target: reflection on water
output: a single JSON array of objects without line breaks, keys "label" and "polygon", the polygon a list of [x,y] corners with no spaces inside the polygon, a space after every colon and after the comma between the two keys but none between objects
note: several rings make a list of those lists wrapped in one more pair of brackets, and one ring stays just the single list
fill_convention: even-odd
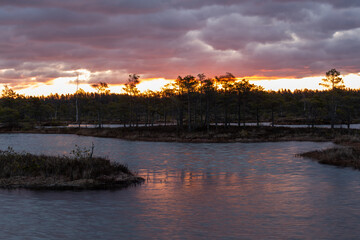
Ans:
[{"label": "reflection on water", "polygon": [[[65,127],[74,128],[78,128],[79,126],[82,128],[97,128],[98,124],[70,124],[66,126],[56,126],[56,128],[67,128]],[[274,127],[280,127],[301,128],[308,128],[313,126],[309,124],[275,124]],[[129,125],[119,124],[102,124],[102,127],[107,128],[116,128],[129,127]],[[138,124],[138,127],[157,126],[165,126],[165,124],[163,123],[158,123],[156,124]],[[331,124],[320,124],[318,125],[314,125],[315,128],[331,128]],[[348,128],[348,124],[336,124],[335,123],[334,128]],[[360,124],[350,124],[349,127],[351,129],[360,129]],[[272,126],[272,122],[262,122],[258,124],[260,125],[258,126]],[[249,123],[245,123],[245,126],[257,126],[257,123],[247,122]],[[54,128],[54,126],[41,126],[43,127],[38,127],[41,128]],[[238,126],[238,123],[229,123],[230,126]],[[176,125],[176,123],[167,123],[166,126]],[[219,123],[216,125],[223,125],[223,123]],[[214,125],[216,124],[211,124]]]},{"label": "reflection on water", "polygon": [[[97,128],[100,126],[97,124],[69,124],[65,126],[39,126],[36,128],[76,128],[80,127],[81,128]],[[301,128],[309,128],[313,126],[310,124],[275,124],[274,127],[278,127]],[[349,126],[346,124],[336,124],[335,123],[334,128],[341,128],[360,129],[360,124],[350,124]],[[138,127],[142,127],[165,126],[174,126],[177,124],[173,122],[174,123],[168,123],[165,125],[164,123],[146,124],[138,124]],[[130,125],[126,124],[102,124],[101,127],[106,128],[117,128],[130,127]],[[315,125],[312,127],[319,128],[331,128],[331,124],[317,124],[319,125]],[[272,122],[261,122],[260,121],[259,126],[272,126]],[[258,124],[254,122],[248,122],[246,123],[241,125],[244,126],[257,126]],[[238,123],[227,123],[231,126],[238,126]],[[225,125],[222,123],[214,124],[214,123],[210,125],[221,125],[219,126]]]},{"label": "reflection on water", "polygon": [[89,146],[94,142],[96,155],[107,155],[111,160],[124,162],[146,179],[146,183],[141,186],[118,191],[45,192],[20,190],[10,191],[0,190],[1,231],[0,236],[5,239],[21,239],[27,237],[31,239],[157,239],[285,239],[341,239],[357,238],[360,232],[358,225],[360,210],[358,202],[360,195],[360,172],[351,170],[320,165],[308,159],[295,158],[294,154],[312,149],[330,147],[332,143],[313,143],[307,142],[203,144],[135,142],[68,135],[2,134],[0,138],[0,149],[5,149],[8,145],[13,146],[15,150],[26,150],[34,153],[63,154],[70,152],[74,145]]}]

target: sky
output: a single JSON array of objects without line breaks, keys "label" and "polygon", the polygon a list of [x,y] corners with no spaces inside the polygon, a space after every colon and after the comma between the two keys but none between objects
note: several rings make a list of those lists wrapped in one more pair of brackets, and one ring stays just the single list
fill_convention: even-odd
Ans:
[{"label": "sky", "polygon": [[316,1],[296,0],[150,0],[75,0],[0,0],[0,84],[6,84],[17,91],[29,94],[41,94],[70,92],[75,90],[74,81],[78,74],[82,88],[91,90],[89,83],[108,82],[114,92],[122,90],[119,84],[126,83],[129,74],[136,73],[143,79],[142,88],[157,88],[180,75],[204,73],[210,77],[230,72],[239,77],[245,77],[269,89],[274,88],[318,88],[318,83],[328,70],[335,68],[341,72],[345,79],[348,87],[360,88],[360,0],[320,0]]}]

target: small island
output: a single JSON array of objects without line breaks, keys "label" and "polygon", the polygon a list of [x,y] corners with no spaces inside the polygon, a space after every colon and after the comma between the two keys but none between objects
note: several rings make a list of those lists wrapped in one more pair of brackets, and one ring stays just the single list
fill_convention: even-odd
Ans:
[{"label": "small island", "polygon": [[0,188],[5,188],[9,189],[20,188],[45,190],[73,190],[96,189],[117,189],[127,187],[131,185],[143,183],[144,179],[133,174],[125,165],[107,160],[103,158],[87,156],[76,156],[72,157],[66,156],[54,156],[36,155],[28,153],[17,153],[10,148],[5,151],[0,151]]},{"label": "small island", "polygon": [[332,165],[340,167],[350,167],[354,169],[360,170],[360,148],[353,145],[354,146],[344,146],[331,148],[322,150],[318,150],[302,153],[297,156],[306,157],[314,160],[322,164]]}]

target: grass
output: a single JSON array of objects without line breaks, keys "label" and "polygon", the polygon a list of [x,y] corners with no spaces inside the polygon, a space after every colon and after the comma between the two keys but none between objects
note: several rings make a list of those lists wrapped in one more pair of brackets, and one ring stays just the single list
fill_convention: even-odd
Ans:
[{"label": "grass", "polygon": [[344,167],[352,167],[352,168],[360,170],[360,149],[358,149],[350,147],[342,147],[340,148],[333,148],[322,150],[318,150],[299,154],[299,156],[303,157],[307,157],[315,160],[322,164],[335,165],[333,166]]},{"label": "grass", "polygon": [[61,176],[72,180],[83,179],[91,179],[106,175],[112,175],[122,173],[132,174],[126,166],[122,164],[113,162],[103,158],[81,158],[62,156],[55,156],[35,155],[28,153],[19,153],[15,152],[11,149],[4,151],[0,151],[0,178],[8,178],[16,176],[29,176],[33,177],[38,176],[48,177]]},{"label": "grass", "polygon": [[18,153],[9,148],[7,151],[0,151],[0,187],[5,188],[21,188],[44,189],[103,189],[125,187],[134,184],[143,182],[142,178],[136,176],[130,171],[126,165],[120,163],[112,162],[107,159],[97,157],[83,156],[56,156],[36,155],[24,152]]}]

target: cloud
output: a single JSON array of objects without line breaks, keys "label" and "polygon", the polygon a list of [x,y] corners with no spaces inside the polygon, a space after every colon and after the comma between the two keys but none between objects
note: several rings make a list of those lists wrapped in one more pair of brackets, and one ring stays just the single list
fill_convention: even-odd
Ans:
[{"label": "cloud", "polygon": [[323,0],[319,1],[281,0],[247,0],[241,1],[225,0],[135,0],[131,1],[119,0],[105,0],[100,2],[93,0],[55,0],[2,0],[0,4],[0,82],[20,85],[32,81],[47,82],[59,77],[70,77],[78,69],[87,69],[90,73],[88,82],[105,81],[109,83],[121,83],[126,81],[128,74],[135,73],[139,74],[144,78],[160,77],[175,78],[179,75],[203,73],[212,76],[230,72],[241,76],[262,75],[272,77],[304,77],[324,74],[328,69],[336,67],[343,73],[360,72],[359,57],[360,1]]},{"label": "cloud", "polygon": [[254,43],[259,43],[261,44],[279,42],[291,39],[291,36],[286,25],[281,22],[264,20],[264,19],[257,17],[245,17],[239,14],[234,13],[214,19],[209,19],[206,27],[200,31],[200,38],[212,46],[216,49],[226,50],[227,49],[241,50],[248,44]]}]

